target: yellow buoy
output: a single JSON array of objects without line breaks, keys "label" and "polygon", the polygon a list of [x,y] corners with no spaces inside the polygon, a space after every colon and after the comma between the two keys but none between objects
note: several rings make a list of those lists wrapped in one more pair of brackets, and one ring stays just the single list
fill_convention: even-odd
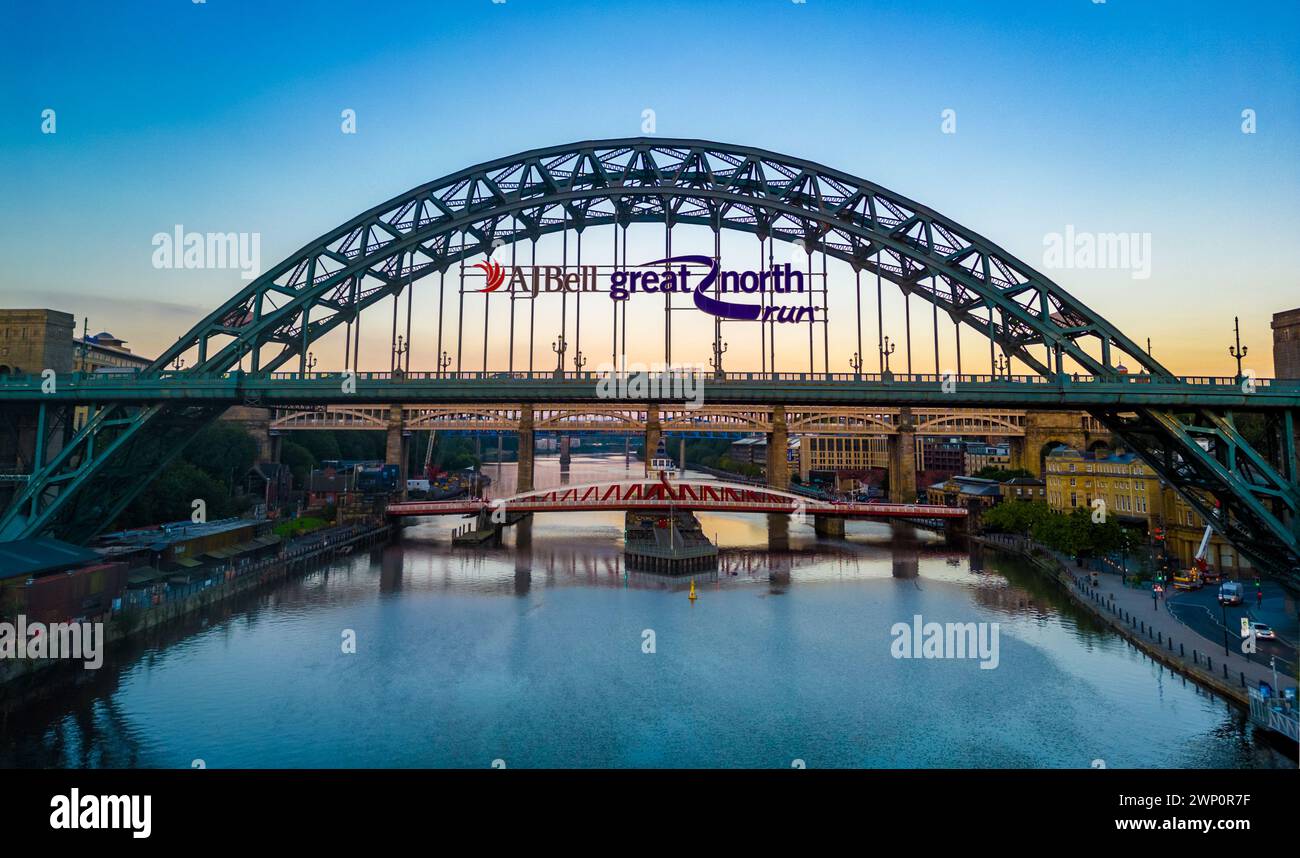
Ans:
[{"label": "yellow buoy", "polygon": [[690,585],[689,600],[694,602],[697,598],[694,579],[692,579]]}]

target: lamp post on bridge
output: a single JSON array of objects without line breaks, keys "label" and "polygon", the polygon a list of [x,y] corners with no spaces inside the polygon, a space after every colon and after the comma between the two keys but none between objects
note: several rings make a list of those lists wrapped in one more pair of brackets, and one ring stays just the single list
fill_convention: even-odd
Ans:
[{"label": "lamp post on bridge", "polygon": [[306,373],[312,373],[317,364],[317,360],[312,352],[309,351],[304,365]]},{"label": "lamp post on bridge", "polygon": [[567,350],[567,343],[563,333],[561,333],[557,340],[552,343],[552,349],[557,355],[557,364],[553,374],[556,379],[562,379],[564,374],[564,357]]},{"label": "lamp post on bridge", "polygon": [[892,374],[889,363],[889,357],[896,351],[896,343],[891,343],[887,334],[884,338],[881,353],[884,363],[883,380],[892,380]]},{"label": "lamp post on bridge", "polygon": [[859,353],[855,351],[849,362],[854,374],[855,380],[860,379],[863,364],[863,360]]},{"label": "lamp post on bridge", "polygon": [[451,363],[451,358],[448,352],[444,351],[438,361],[438,370],[440,377],[447,369]]},{"label": "lamp post on bridge", "polygon": [[1246,355],[1248,351],[1248,347],[1243,347],[1240,342],[1239,321],[1238,317],[1234,317],[1234,325],[1235,347],[1229,347],[1228,351],[1231,356],[1235,358],[1237,365],[1236,379],[1239,383],[1243,377],[1242,368],[1242,360]]},{"label": "lamp post on bridge", "polygon": [[713,345],[714,356],[710,359],[710,364],[714,369],[715,378],[722,379],[725,375],[722,363],[722,356],[728,349],[728,344],[715,338]]},{"label": "lamp post on bridge", "polygon": [[587,358],[582,353],[579,348],[575,353],[573,360],[575,372],[581,373],[587,362]]},{"label": "lamp post on bridge", "polygon": [[173,362],[172,369],[176,371],[180,371],[184,367],[185,361],[183,356],[178,355]]},{"label": "lamp post on bridge", "polygon": [[397,337],[396,344],[393,349],[393,358],[392,373],[395,375],[402,373],[402,367],[403,357],[410,349],[409,343],[404,342],[403,337],[400,333]]}]

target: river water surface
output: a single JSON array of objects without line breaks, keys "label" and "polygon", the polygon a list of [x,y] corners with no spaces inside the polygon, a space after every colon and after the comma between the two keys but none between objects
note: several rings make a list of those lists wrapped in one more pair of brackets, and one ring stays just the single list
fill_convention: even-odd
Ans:
[{"label": "river water surface", "polygon": [[[759,515],[701,515],[704,531],[722,547],[719,574],[696,577],[698,600],[687,599],[689,582],[624,571],[621,552],[622,514],[573,513],[535,516],[530,533],[514,532],[501,549],[451,549],[449,535],[460,520],[427,520],[405,531],[399,542],[337,562],[111,651],[103,668],[10,713],[0,727],[0,767],[224,767],[791,767],[1002,767],[1295,767],[1233,707],[1171,673],[1078,610],[1052,585],[1016,558],[949,548],[936,535],[875,523],[850,523],[846,540],[818,540],[810,525],[789,524],[785,540]],[[977,659],[894,659],[891,628],[918,615],[926,622],[998,623],[998,666],[982,670]],[[570,483],[639,475],[641,466],[618,458],[574,457]],[[538,485],[560,483],[556,459],[538,459]],[[510,493],[514,474],[488,466],[498,496]],[[356,653],[342,652],[347,633],[355,634]]]}]

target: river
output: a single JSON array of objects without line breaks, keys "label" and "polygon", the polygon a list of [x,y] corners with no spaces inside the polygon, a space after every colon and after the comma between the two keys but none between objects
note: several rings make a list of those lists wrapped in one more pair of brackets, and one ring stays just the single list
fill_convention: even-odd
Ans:
[{"label": "river", "polygon": [[[719,574],[696,577],[697,601],[688,600],[689,582],[623,571],[620,514],[574,513],[535,516],[530,533],[495,549],[451,549],[449,535],[459,520],[424,520],[395,542],[213,608],[206,614],[112,649],[102,669],[53,684],[49,693],[9,714],[0,726],[0,766],[17,767],[341,767],[1171,767],[1295,767],[1238,709],[1156,664],[1071,604],[1056,588],[1015,557],[953,549],[931,533],[851,521],[845,540],[818,540],[809,525],[792,524],[771,551],[766,517],[702,514],[703,529],[721,545]],[[924,622],[997,624],[996,668],[975,658],[895,658],[893,628],[920,615]],[[574,483],[639,474],[639,462],[576,456],[568,479]],[[512,465],[488,466],[498,497],[513,487]],[[555,457],[537,462],[539,486],[561,482]]]}]

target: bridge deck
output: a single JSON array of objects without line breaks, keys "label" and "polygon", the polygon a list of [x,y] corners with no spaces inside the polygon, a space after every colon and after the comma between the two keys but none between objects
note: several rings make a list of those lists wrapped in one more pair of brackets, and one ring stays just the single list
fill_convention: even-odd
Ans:
[{"label": "bridge deck", "polygon": [[[557,512],[651,510],[683,510],[709,512],[768,513],[787,514],[824,515],[849,518],[892,519],[958,519],[967,517],[967,510],[945,506],[914,504],[861,504],[857,503],[829,504],[813,502],[798,510],[791,504],[730,502],[726,503],[710,503],[694,501],[645,500],[614,502],[527,502],[511,503],[508,507],[509,514]],[[470,499],[461,501],[409,501],[388,505],[387,512],[388,517],[403,517],[477,514],[485,510],[491,512],[494,508],[492,501]]]},{"label": "bridge deck", "polygon": [[823,515],[848,518],[957,519],[967,517],[966,509],[926,504],[842,503],[801,496],[772,488],[720,481],[684,480],[632,480],[615,482],[565,486],[539,490],[501,499],[470,498],[446,501],[412,501],[390,504],[386,513],[391,517],[477,514],[486,511],[511,515],[527,513],[593,511],[662,510]]},{"label": "bridge deck", "polygon": [[1251,385],[1229,377],[1185,377],[1162,379],[1139,375],[1107,380],[1067,377],[965,375],[944,377],[931,374],[762,373],[750,372],[693,375],[688,382],[649,386],[609,382],[600,373],[480,372],[444,373],[359,373],[350,387],[342,373],[200,374],[163,372],[147,374],[71,373],[58,377],[56,389],[44,393],[40,376],[0,377],[0,402],[150,403],[180,400],[277,405],[349,403],[452,403],[519,402],[606,403],[624,401],[686,404],[701,401],[713,404],[874,404],[1020,407],[1059,409],[1129,405],[1272,409],[1300,407],[1300,382],[1257,379]]}]

